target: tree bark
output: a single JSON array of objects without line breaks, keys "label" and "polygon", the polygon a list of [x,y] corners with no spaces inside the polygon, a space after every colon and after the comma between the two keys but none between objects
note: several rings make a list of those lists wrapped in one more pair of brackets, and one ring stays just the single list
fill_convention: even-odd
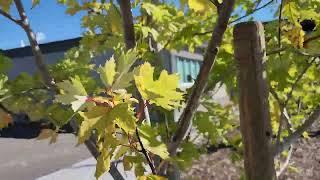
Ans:
[{"label": "tree bark", "polygon": [[176,155],[176,151],[180,144],[187,134],[191,124],[194,115],[198,107],[200,98],[206,86],[210,72],[215,62],[218,51],[219,46],[220,46],[225,32],[227,28],[230,17],[234,6],[235,0],[222,1],[224,2],[220,6],[220,12],[218,16],[217,22],[215,26],[204,57],[203,64],[198,75],[193,89],[189,99],[188,98],[187,104],[182,114],[179,119],[178,126],[177,130],[174,135],[172,141],[169,145],[169,152],[172,156]]},{"label": "tree bark", "polygon": [[45,85],[51,88],[54,88],[54,85],[55,83],[48,70],[44,61],[44,58],[38,43],[36,39],[36,37],[30,26],[27,15],[26,14],[22,2],[21,4],[21,0],[14,0],[14,1],[20,17],[21,19],[21,26],[24,30],[26,33],[30,43],[30,46],[34,55],[36,65],[41,74],[42,79],[43,79]]},{"label": "tree bark", "polygon": [[264,70],[264,63],[266,55],[265,48],[264,30],[261,22],[247,22],[245,23],[236,24],[234,31],[234,38],[235,58],[237,61],[239,70],[238,79],[240,93],[239,97],[240,119],[240,125],[244,146],[244,162],[246,179],[251,180],[270,180],[275,179],[274,158],[272,150],[271,138],[272,132],[270,121],[268,98],[268,92],[266,78],[266,73]]},{"label": "tree bark", "polygon": [[131,5],[130,0],[118,0],[118,2],[120,6],[121,13],[123,21],[123,28],[124,32],[125,42],[127,49],[130,49],[135,47],[135,38],[134,27],[133,18],[131,10]]},{"label": "tree bark", "polygon": [[284,138],[283,142],[276,146],[275,150],[274,155],[276,155],[280,153],[284,150],[286,149],[297,140],[300,138],[304,131],[305,132],[314,122],[319,121],[320,121],[320,107],[317,107],[309,117],[305,120],[303,124],[296,129],[292,134],[285,138]]},{"label": "tree bark", "polygon": [[[43,55],[38,43],[35,35],[31,28],[21,0],[14,0],[17,9],[20,17],[21,18],[20,20],[16,20],[13,18],[8,14],[6,14],[0,13],[6,17],[22,27],[26,33],[28,37],[30,44],[31,49],[35,59],[36,65],[40,73],[45,85],[50,89],[50,90],[55,91],[56,88],[54,80],[51,76],[45,63]],[[88,150],[90,151],[91,155],[97,159],[100,154],[96,146],[96,142],[94,138],[91,137],[91,138],[85,141],[85,144]],[[124,179],[121,174],[118,170],[114,163],[111,163],[111,166],[109,172],[114,179],[119,180],[124,180]],[[74,132],[78,132],[78,130],[79,126],[75,120],[76,119],[72,119],[70,123],[74,131]]]},{"label": "tree bark", "polygon": [[[135,48],[136,44],[135,34],[134,27],[133,16],[131,10],[131,4],[130,0],[118,0],[118,2],[120,6],[121,16],[122,14],[123,25],[125,41],[126,48],[129,50]],[[151,122],[148,107],[146,106],[147,102],[142,98],[141,94],[137,91],[136,93],[139,101],[139,107],[143,107],[144,117],[146,121],[150,126],[151,124]],[[139,63],[134,63],[133,67],[134,66],[137,66],[141,64]]]}]

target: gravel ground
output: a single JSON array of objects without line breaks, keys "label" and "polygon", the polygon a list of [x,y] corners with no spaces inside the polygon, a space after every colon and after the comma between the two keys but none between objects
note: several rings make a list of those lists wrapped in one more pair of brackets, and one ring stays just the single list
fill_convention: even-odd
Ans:
[{"label": "gravel ground", "polygon": [[[200,159],[194,162],[192,167],[183,173],[183,180],[239,180],[243,171],[241,162],[236,163],[234,164],[230,159],[231,149],[221,149],[214,153],[200,156]],[[293,150],[293,154],[290,163],[290,167],[283,173],[279,179],[284,180],[320,180],[320,136],[305,140],[300,140],[295,146]]]}]

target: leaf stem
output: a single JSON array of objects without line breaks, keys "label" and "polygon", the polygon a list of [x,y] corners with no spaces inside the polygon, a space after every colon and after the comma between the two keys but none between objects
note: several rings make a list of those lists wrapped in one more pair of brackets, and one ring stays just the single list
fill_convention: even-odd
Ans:
[{"label": "leaf stem", "polygon": [[148,153],[144,147],[144,146],[141,140],[139,133],[138,128],[136,128],[136,133],[138,140],[139,143],[141,147],[141,150],[145,157],[150,167],[153,174],[156,175],[157,173],[157,171],[153,163],[152,162],[152,161]]}]

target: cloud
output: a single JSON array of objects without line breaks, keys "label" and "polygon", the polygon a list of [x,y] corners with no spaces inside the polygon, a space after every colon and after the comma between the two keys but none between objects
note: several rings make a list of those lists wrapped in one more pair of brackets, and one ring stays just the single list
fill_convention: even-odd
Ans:
[{"label": "cloud", "polygon": [[38,42],[42,42],[46,39],[46,35],[42,32],[37,32],[36,35],[36,39]]},{"label": "cloud", "polygon": [[25,40],[20,40],[20,47],[25,47],[26,45],[24,41]]}]

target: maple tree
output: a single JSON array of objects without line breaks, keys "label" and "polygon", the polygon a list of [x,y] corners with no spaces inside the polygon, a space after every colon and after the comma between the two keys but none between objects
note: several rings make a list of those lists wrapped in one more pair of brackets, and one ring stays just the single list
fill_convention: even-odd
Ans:
[{"label": "maple tree", "polygon": [[[56,130],[45,130],[40,134],[39,139],[50,138],[50,143],[58,140],[58,129],[70,122],[78,132],[78,143],[85,143],[97,160],[96,177],[98,178],[107,171],[113,172],[111,161],[122,159],[125,170],[133,169],[138,179],[161,179],[165,176],[171,176],[171,168],[175,170],[187,168],[200,154],[205,152],[206,144],[197,144],[198,139],[207,139],[210,145],[226,144],[235,147],[233,159],[241,158],[243,151],[240,134],[236,130],[239,125],[234,110],[238,102],[236,76],[236,66],[233,56],[232,30],[234,24],[262,9],[276,3],[272,0],[268,2],[244,0],[239,1],[229,0],[193,0],[167,1],[145,0],[93,1],[57,0],[67,7],[66,13],[72,15],[84,11],[88,13],[82,17],[82,26],[86,28],[79,46],[68,51],[62,61],[47,67],[44,63],[44,58],[29,24],[20,0],[0,0],[0,13],[24,29],[29,39],[39,72],[34,75],[22,74],[13,80],[7,80],[6,73],[10,67],[10,59],[0,55],[0,100],[2,109],[0,113],[0,129],[12,122],[9,114],[26,113],[31,120],[48,119],[56,126]],[[285,151],[292,151],[292,143],[302,134],[307,137],[306,129],[320,117],[319,75],[319,30],[315,28],[308,32],[304,31],[302,20],[312,18],[317,26],[319,22],[319,0],[301,1],[295,0],[282,0],[275,15],[279,19],[265,24],[268,57],[267,64],[268,80],[270,84],[270,95],[271,119],[274,135],[275,155]],[[204,61],[199,74],[192,88],[186,92],[179,91],[179,74],[170,74],[159,65],[161,49],[181,51],[186,48],[192,52],[205,45]],[[211,101],[210,93],[214,89],[224,84],[233,102],[226,107]],[[101,55],[111,48],[115,54],[100,67],[95,67],[92,58]],[[162,122],[153,122],[148,112],[156,110],[167,116]],[[183,107],[184,110],[177,123],[172,120],[172,110]],[[18,10],[20,19],[16,19],[9,14],[14,3]],[[198,136],[190,138],[190,127],[196,128]],[[32,0],[32,7],[36,8],[41,0]],[[150,167],[152,174],[145,174],[146,166]],[[91,77],[91,72],[96,72],[100,78]],[[204,107],[206,111],[197,111],[199,105]],[[140,12],[133,15],[132,9]],[[279,175],[285,166],[280,166]]]}]

